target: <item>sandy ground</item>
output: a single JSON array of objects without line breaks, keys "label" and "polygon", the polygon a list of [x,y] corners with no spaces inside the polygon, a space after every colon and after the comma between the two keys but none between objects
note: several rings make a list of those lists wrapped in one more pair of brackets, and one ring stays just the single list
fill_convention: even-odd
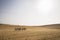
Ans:
[{"label": "sandy ground", "polygon": [[[60,40],[60,29],[55,29],[57,28],[53,29],[49,28],[51,27],[47,28],[49,27],[31,27],[33,26],[29,27],[24,27],[27,29],[25,30],[16,30],[14,29],[18,27],[15,27],[3,26],[0,25],[0,40]],[[18,28],[20,28],[19,26]]]}]

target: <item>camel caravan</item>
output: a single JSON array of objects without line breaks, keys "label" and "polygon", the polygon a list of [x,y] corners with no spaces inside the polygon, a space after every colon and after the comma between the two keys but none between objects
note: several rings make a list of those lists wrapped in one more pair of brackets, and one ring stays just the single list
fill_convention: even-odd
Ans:
[{"label": "camel caravan", "polygon": [[21,30],[22,31],[27,29],[25,28],[15,28],[16,31]]}]

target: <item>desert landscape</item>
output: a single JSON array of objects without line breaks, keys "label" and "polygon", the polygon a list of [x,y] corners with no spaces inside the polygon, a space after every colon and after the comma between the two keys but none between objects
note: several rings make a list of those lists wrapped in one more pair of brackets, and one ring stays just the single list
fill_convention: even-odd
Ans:
[{"label": "desert landscape", "polygon": [[0,0],[0,40],[60,40],[60,0]]},{"label": "desert landscape", "polygon": [[[2,24],[0,24],[0,40],[60,40],[60,24],[54,24],[41,26],[26,26],[14,25]],[[24,28],[26,29],[23,29]]]}]

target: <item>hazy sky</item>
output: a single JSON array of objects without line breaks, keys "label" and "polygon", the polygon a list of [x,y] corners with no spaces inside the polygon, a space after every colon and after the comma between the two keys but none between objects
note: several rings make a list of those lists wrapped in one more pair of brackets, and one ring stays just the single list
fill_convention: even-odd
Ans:
[{"label": "hazy sky", "polygon": [[0,0],[0,10],[1,8],[0,13],[0,23],[11,24],[15,24],[20,25],[18,24],[23,25],[42,25],[49,24],[60,23],[60,0]]}]

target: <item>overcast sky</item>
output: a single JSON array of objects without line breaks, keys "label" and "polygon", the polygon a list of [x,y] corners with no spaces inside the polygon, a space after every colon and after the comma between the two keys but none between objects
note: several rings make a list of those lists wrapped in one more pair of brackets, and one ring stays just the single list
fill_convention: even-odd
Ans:
[{"label": "overcast sky", "polygon": [[0,9],[1,9],[0,12],[0,23],[9,24],[15,24],[20,25],[18,24],[23,25],[39,25],[52,24],[60,23],[60,0],[0,0],[0,6],[1,4]]}]

